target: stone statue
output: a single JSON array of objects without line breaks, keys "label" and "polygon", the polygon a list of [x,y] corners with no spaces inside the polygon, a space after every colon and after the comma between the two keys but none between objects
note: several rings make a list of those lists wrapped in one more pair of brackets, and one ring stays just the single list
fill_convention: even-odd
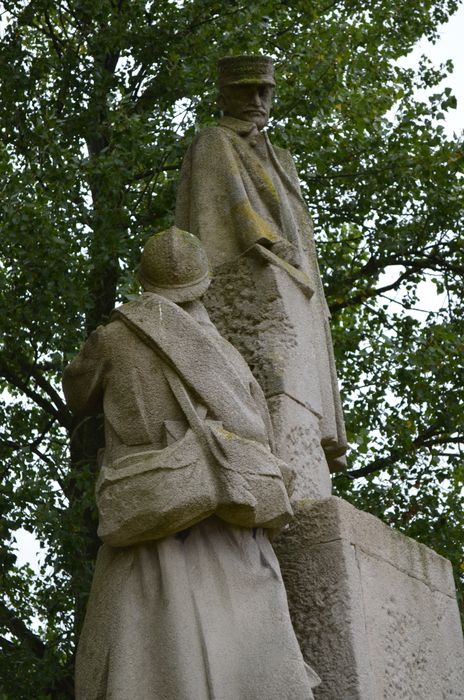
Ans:
[{"label": "stone statue", "polygon": [[104,411],[106,443],[96,488],[100,535],[105,542],[100,549],[76,662],[76,696],[78,700],[210,700],[309,700],[320,679],[304,662],[292,627],[279,566],[268,537],[268,528],[282,525],[292,514],[287,492],[292,475],[272,452],[272,429],[264,395],[240,354],[217,332],[200,300],[210,283],[207,259],[198,237],[173,227],[147,240],[138,275],[145,292],[135,300],[116,308],[108,325],[93,332],[74,361],[66,369],[63,384],[68,405],[78,416]]},{"label": "stone statue", "polygon": [[343,468],[346,440],[329,327],[329,313],[325,300],[318,266],[311,220],[301,192],[293,159],[287,151],[273,146],[263,130],[269,118],[275,82],[272,59],[262,56],[234,56],[221,59],[218,68],[219,103],[224,115],[216,126],[206,128],[199,132],[186,154],[181,172],[176,205],[176,225],[192,232],[201,239],[214,270],[213,283],[205,298],[205,305],[219,329],[242,353],[265,392],[275,430],[278,454],[297,469],[296,497],[300,498],[330,496],[330,478],[327,464],[334,470]]}]

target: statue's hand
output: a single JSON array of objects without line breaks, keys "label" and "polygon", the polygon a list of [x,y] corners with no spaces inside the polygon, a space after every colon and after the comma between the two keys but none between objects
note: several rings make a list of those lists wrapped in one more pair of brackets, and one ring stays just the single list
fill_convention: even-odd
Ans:
[{"label": "statue's hand", "polygon": [[270,249],[272,252],[286,262],[297,268],[301,267],[300,266],[300,262],[298,258],[298,252],[294,245],[285,239],[281,239],[276,242],[271,244]]}]

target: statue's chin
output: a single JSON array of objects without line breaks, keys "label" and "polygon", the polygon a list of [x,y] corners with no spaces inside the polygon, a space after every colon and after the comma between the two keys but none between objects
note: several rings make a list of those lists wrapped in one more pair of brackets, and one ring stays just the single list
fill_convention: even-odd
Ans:
[{"label": "statue's chin", "polygon": [[266,116],[248,116],[246,117],[242,117],[242,119],[251,123],[254,123],[258,129],[259,130],[261,130],[266,126],[268,119]]},{"label": "statue's chin", "polygon": [[256,125],[258,129],[258,130],[262,130],[267,124],[267,118],[266,118],[262,117],[264,118],[255,119],[253,120]]}]

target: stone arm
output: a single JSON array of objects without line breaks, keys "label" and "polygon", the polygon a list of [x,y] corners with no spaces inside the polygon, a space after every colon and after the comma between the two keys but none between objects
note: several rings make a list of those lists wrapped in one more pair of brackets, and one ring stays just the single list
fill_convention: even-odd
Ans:
[{"label": "stone arm", "polygon": [[105,335],[105,329],[102,325],[93,331],[78,354],[65,370],[63,378],[63,389],[67,404],[72,412],[76,415],[89,415],[96,414],[102,411],[104,376],[109,364],[109,358],[106,350]]}]

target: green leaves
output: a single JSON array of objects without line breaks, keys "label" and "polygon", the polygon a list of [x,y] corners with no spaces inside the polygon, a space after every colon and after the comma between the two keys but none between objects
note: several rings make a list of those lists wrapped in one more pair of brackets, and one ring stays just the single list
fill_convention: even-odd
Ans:
[{"label": "green leaves", "polygon": [[[132,274],[147,236],[171,224],[178,169],[196,127],[215,120],[215,64],[223,54],[261,51],[276,58],[278,86],[270,139],[294,153],[315,224],[351,443],[350,474],[335,477],[336,492],[449,557],[462,576],[462,535],[463,347],[463,140],[445,137],[442,117],[457,104],[450,90],[438,86],[451,65],[435,68],[424,58],[416,71],[397,63],[424,36],[432,40],[458,4],[448,0],[363,3],[347,0],[338,3],[265,0],[246,2],[107,0],[45,0],[6,4],[0,58],[0,182],[2,190],[0,281],[2,352],[0,364],[1,422],[3,545],[1,551],[4,615],[0,617],[5,655],[0,670],[4,698],[71,698],[72,649],[85,605],[96,547],[93,482],[102,427],[97,420],[80,426],[72,423],[59,391],[61,372],[89,331],[106,319],[115,302],[136,291]],[[12,537],[23,526],[43,543],[47,561],[40,577],[15,565]],[[441,306],[427,309],[422,294],[424,280],[441,295]],[[416,89],[427,89],[430,97],[418,99]]]}]

